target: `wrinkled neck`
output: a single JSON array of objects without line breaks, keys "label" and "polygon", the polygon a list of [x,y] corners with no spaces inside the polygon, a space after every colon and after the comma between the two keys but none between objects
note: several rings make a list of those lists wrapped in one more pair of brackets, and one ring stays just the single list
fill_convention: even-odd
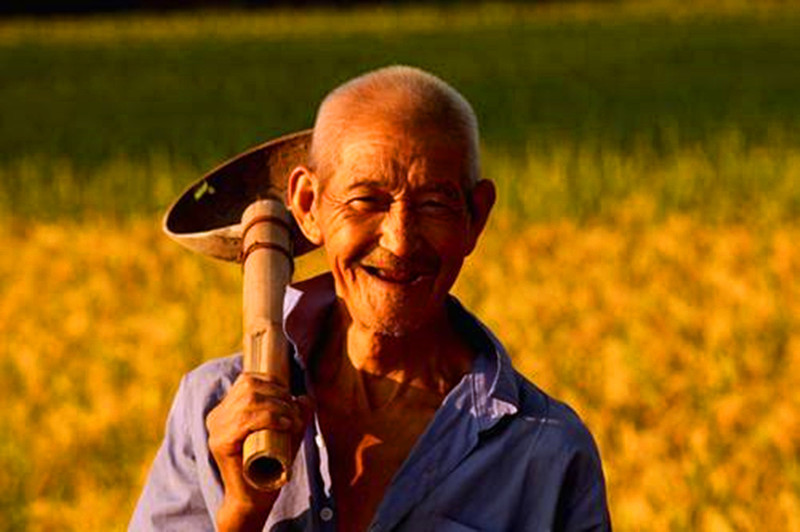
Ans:
[{"label": "wrinkled neck", "polygon": [[471,367],[473,351],[455,329],[445,309],[422,327],[401,335],[392,335],[374,331],[352,320],[343,304],[337,305],[332,315],[329,329],[330,333],[323,351],[318,374],[320,378],[327,381],[334,380],[345,370],[359,372],[373,378],[378,378],[441,394],[450,390]]}]

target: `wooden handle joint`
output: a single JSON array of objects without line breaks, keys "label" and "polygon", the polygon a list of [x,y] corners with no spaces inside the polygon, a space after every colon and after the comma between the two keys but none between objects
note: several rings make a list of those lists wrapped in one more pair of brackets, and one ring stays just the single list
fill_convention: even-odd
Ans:
[{"label": "wooden handle joint", "polygon": [[280,245],[267,242],[251,242],[242,252],[239,260],[243,265],[250,254],[259,249],[268,249],[277,251],[283,254],[289,261],[292,271],[293,269],[293,258],[290,251],[284,247]]},{"label": "wooden handle joint", "polygon": [[[243,287],[243,316],[244,328],[243,349],[244,353],[243,371],[270,376],[271,380],[289,388],[289,369],[287,343],[283,330],[283,301],[286,287],[290,281],[293,267],[291,248],[289,214],[284,204],[278,199],[263,199],[255,202],[246,209],[242,218],[242,249],[241,258],[244,278]],[[256,488],[264,490],[276,490],[288,481],[291,468],[291,443],[289,433],[264,430],[250,434],[244,442],[243,457],[245,479]]]}]

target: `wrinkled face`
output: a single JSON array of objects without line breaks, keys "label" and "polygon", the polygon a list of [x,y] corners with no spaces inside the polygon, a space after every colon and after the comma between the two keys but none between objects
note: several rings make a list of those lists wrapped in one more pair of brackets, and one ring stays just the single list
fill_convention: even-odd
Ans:
[{"label": "wrinkled face", "polygon": [[353,320],[365,327],[383,334],[404,335],[443,315],[446,297],[460,270],[464,259],[474,245],[481,228],[475,228],[470,214],[468,193],[465,186],[467,159],[464,145],[447,140],[439,131],[429,129],[412,131],[394,125],[378,123],[367,128],[356,128],[342,140],[337,168],[320,188],[314,210],[322,240],[335,281],[337,294],[344,302]]}]

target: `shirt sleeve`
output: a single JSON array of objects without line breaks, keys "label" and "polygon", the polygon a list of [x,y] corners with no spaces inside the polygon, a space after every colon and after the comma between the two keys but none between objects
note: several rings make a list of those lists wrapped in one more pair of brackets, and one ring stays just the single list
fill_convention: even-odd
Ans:
[{"label": "shirt sleeve", "polygon": [[611,531],[611,523],[607,503],[605,484],[600,458],[593,440],[587,430],[586,435],[586,445],[573,454],[567,466],[566,472],[559,496],[555,530],[561,530],[570,532],[587,531],[600,532]]},{"label": "shirt sleeve", "polygon": [[165,436],[156,456],[144,488],[136,507],[129,526],[130,532],[149,531],[214,531],[214,523],[201,489],[197,464],[190,428],[191,422],[191,400],[186,377],[183,377],[168,417]]}]

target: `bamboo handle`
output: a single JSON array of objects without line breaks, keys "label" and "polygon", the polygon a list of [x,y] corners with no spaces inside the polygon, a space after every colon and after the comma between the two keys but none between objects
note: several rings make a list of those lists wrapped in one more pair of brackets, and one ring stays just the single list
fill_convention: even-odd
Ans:
[{"label": "bamboo handle", "polygon": [[[274,381],[288,388],[289,384],[289,369],[286,339],[283,330],[283,302],[286,286],[290,282],[293,264],[290,243],[289,213],[281,200],[275,199],[262,199],[254,202],[244,212],[242,218],[243,312],[244,333],[243,344],[243,371],[267,375]],[[260,490],[275,490],[288,482],[291,468],[291,444],[289,434],[265,430],[249,434],[244,443],[243,452],[244,477],[251,485]]]}]

